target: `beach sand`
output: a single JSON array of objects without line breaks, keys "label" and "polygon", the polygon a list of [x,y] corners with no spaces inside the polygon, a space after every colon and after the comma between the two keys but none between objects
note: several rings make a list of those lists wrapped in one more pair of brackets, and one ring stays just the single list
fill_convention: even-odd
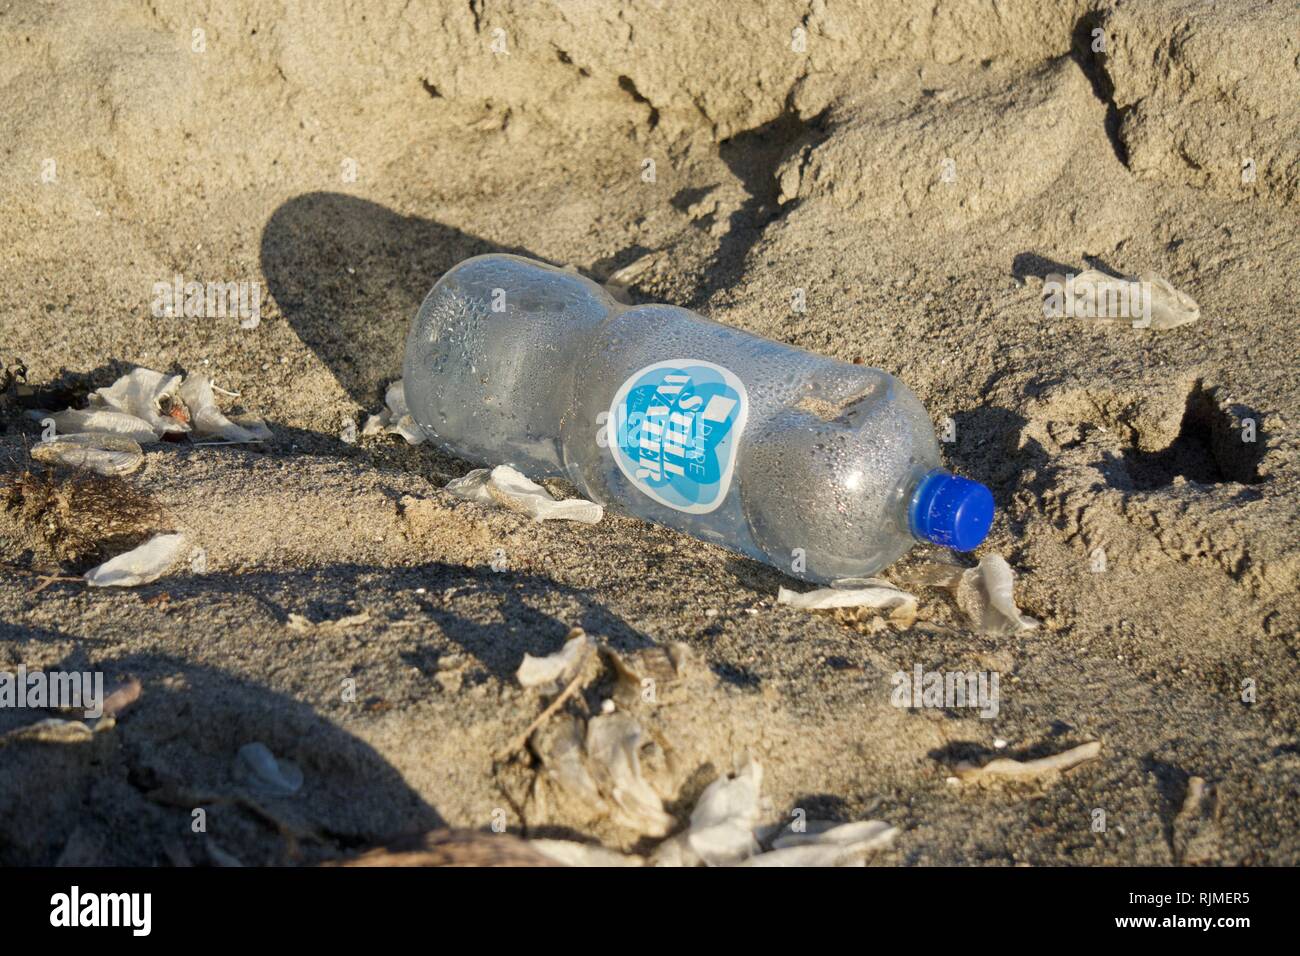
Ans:
[{"label": "beach sand", "polygon": [[[496,757],[546,706],[513,677],[523,655],[555,652],[574,625],[616,652],[683,642],[692,661],[679,683],[637,714],[656,745],[646,770],[681,826],[707,783],[753,759],[763,764],[763,822],[883,819],[901,831],[875,864],[1295,864],[1300,862],[1300,666],[1297,662],[1300,496],[1297,312],[1300,247],[1300,16],[1289,2],[1203,0],[793,3],[390,3],[150,2],[0,4],[0,360],[71,403],[135,366],[208,375],[272,428],[265,448],[158,443],[116,488],[157,505],[151,528],[183,531],[207,560],[135,589],[94,588],[37,574],[83,572],[96,558],[60,555],[42,523],[0,508],[0,669],[97,671],[142,682],[141,698],[89,741],[0,745],[0,864],[317,863],[440,826],[570,839],[646,854],[659,841],[577,801],[542,800],[529,756]],[[494,250],[528,255],[626,285],[633,300],[675,303],[741,329],[898,375],[952,433],[947,464],[993,489],[999,512],[983,552],[1004,554],[1016,573],[1016,601],[1041,626],[1009,637],[978,634],[944,590],[920,589],[920,619],[902,628],[871,612],[812,613],[775,605],[780,571],[614,513],[595,526],[546,522],[457,500],[440,487],[474,465],[388,435],[343,442],[342,426],[381,409],[417,305],[439,276],[462,258]],[[1154,271],[1200,303],[1200,321],[1164,332],[1042,314],[1043,279],[1093,267],[1129,276]],[[999,712],[892,706],[892,675],[916,669],[998,673]],[[261,324],[243,329],[238,316],[155,316],[155,285],[184,281],[258,284]],[[1095,739],[1100,756],[1067,772],[1020,782],[954,781],[958,763],[1046,756]],[[238,748],[257,740],[304,772],[300,792],[252,800],[232,768]],[[10,394],[0,408],[0,469],[26,470],[41,429]],[[604,674],[567,705],[596,711],[613,690]],[[2,707],[0,735],[50,714]],[[935,552],[920,550],[883,574],[894,580]]]}]

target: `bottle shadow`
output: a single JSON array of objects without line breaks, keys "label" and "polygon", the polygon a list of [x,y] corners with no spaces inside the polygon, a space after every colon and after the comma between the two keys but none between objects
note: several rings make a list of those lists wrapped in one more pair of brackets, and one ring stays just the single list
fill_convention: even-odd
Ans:
[{"label": "bottle shadow", "polygon": [[[383,205],[346,194],[317,191],[292,198],[274,211],[263,231],[260,250],[261,266],[273,302],[302,342],[312,350],[354,401],[367,410],[380,406],[385,386],[400,375],[407,331],[412,320],[432,286],[447,270],[468,257],[491,253],[503,253],[550,261],[525,248],[498,244],[431,219],[403,215]],[[358,454],[331,436],[315,436],[277,428],[298,447],[334,454]],[[464,470],[466,464],[425,446],[419,450],[447,471]],[[400,467],[414,467],[412,456],[400,456]],[[752,572],[762,575],[758,563],[746,562]]]},{"label": "bottle shadow", "polygon": [[402,215],[382,205],[346,194],[319,192],[297,196],[276,209],[263,230],[260,246],[261,267],[274,303],[304,344],[311,348],[355,401],[370,408],[382,397],[383,386],[400,375],[407,329],[424,298],[441,275],[464,258],[494,252],[539,257],[525,249],[500,245],[430,219]]}]

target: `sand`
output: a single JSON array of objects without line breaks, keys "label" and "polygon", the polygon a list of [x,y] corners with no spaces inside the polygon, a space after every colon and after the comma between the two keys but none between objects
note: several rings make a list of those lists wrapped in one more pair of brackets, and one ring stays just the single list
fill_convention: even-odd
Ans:
[{"label": "sand", "polygon": [[[1300,501],[1296,311],[1300,148],[1300,17],[1291,3],[1186,0],[926,3],[525,3],[7,3],[0,11],[0,359],[76,401],[133,366],[204,373],[268,421],[275,438],[265,449],[156,444],[120,487],[157,503],[159,530],[184,530],[208,561],[135,589],[92,589],[35,575],[76,572],[15,509],[0,513],[0,669],[92,670],[141,680],[143,695],[111,728],[79,744],[12,743],[0,749],[0,863],[313,863],[441,826],[580,840],[646,853],[656,842],[587,807],[535,800],[531,759],[493,757],[546,703],[513,679],[522,655],[556,651],[573,625],[617,651],[684,642],[694,663],[679,687],[639,713],[664,759],[647,770],[680,825],[708,782],[754,758],[764,766],[764,819],[886,820],[902,832],[875,864],[1294,864],[1300,861],[1297,649]],[[342,424],[379,410],[419,300],[459,259],[489,250],[532,255],[605,281],[618,270],[634,301],[667,301],[762,335],[899,375],[956,435],[943,449],[951,467],[992,487],[1000,510],[985,551],[1005,554],[1017,574],[1017,600],[1040,628],[1005,637],[978,635],[944,591],[922,590],[917,623],[776,607],[779,571],[614,514],[595,526],[530,520],[457,500],[439,488],[472,465],[388,435],[344,443]],[[1200,303],[1199,322],[1163,332],[1042,315],[1042,279],[1092,266],[1125,276],[1153,270]],[[891,675],[914,669],[998,673],[1000,712],[892,706]],[[221,315],[155,317],[155,284],[185,281],[260,284],[260,325]],[[232,762],[254,740],[303,769],[302,790],[249,804]],[[1024,780],[957,778],[958,764],[1045,757],[1096,740],[1101,754],[1072,770]],[[10,395],[0,407],[0,461],[13,474],[41,432]],[[606,675],[570,704],[595,710],[612,691]],[[0,734],[49,714],[0,708]],[[350,625],[293,626],[291,614],[322,622],[365,613]]]}]

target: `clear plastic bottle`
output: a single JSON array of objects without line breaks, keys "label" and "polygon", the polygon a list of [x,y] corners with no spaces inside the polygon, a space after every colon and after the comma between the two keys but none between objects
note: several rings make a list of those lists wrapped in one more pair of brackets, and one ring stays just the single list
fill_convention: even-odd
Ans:
[{"label": "clear plastic bottle", "polygon": [[993,499],[985,486],[944,472],[931,422],[917,398],[904,384],[881,370],[848,364],[728,327],[672,305],[623,306],[586,277],[520,257],[496,254],[467,259],[443,275],[424,301],[409,331],[404,366],[405,397],[411,414],[431,439],[459,457],[482,463],[512,465],[531,477],[566,477],[592,500],[770,563],[795,577],[821,582],[873,574],[901,556],[919,539],[969,551],[983,541],[993,517]]}]

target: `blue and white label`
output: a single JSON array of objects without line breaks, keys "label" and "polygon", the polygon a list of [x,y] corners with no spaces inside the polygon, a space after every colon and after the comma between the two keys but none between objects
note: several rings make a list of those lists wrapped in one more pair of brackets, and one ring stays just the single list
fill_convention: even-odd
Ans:
[{"label": "blue and white label", "polygon": [[744,384],[730,370],[702,360],[678,359],[649,365],[628,378],[613,397],[608,420],[613,430],[610,447],[619,468],[633,485],[655,501],[680,511],[702,515],[720,507],[730,488],[740,438],[748,417],[749,399]]}]

